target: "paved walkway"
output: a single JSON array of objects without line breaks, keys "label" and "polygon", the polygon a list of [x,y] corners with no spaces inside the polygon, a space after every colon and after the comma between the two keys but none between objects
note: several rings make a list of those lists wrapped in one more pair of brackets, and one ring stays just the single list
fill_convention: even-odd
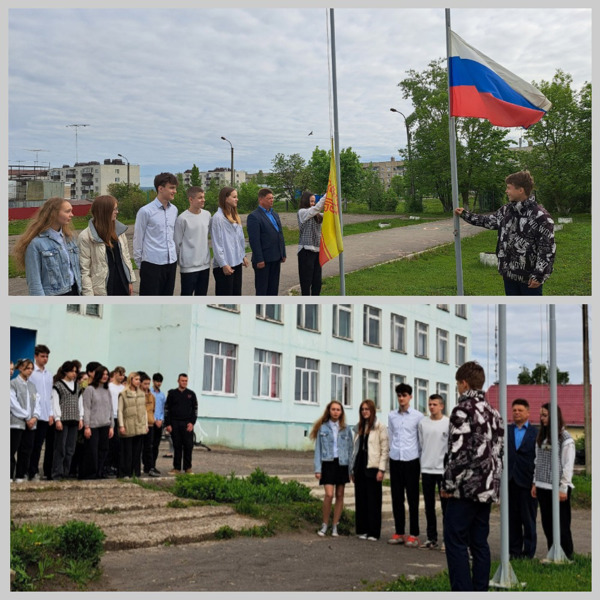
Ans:
[{"label": "paved walkway", "polygon": [[[362,234],[351,235],[344,238],[344,268],[346,273],[395,260],[445,244],[452,244],[454,240],[453,218],[430,222],[418,222],[414,225]],[[279,295],[299,294],[299,284],[297,258],[297,245],[289,245],[287,249],[288,260],[282,264]],[[9,283],[9,296],[28,295],[25,278],[10,278]],[[253,269],[249,267],[243,270],[243,296],[255,296]],[[323,271],[323,278],[339,274],[339,260],[336,258],[325,264]],[[461,222],[461,237],[470,237],[482,232],[482,229]],[[293,223],[290,217],[296,218],[294,214],[287,213],[284,224],[289,226]],[[211,275],[208,294],[214,296],[214,280]],[[179,273],[176,279],[175,296],[180,294]],[[349,215],[344,217],[345,222],[354,220],[349,218],[364,215]],[[134,295],[138,295],[139,277],[134,287]],[[384,221],[386,216],[378,216],[376,220]],[[368,214],[363,220],[374,220]],[[130,250],[132,255],[132,238],[130,237]],[[10,244],[14,244],[14,236],[11,236]],[[128,233],[132,233],[134,227],[130,227]]]}]

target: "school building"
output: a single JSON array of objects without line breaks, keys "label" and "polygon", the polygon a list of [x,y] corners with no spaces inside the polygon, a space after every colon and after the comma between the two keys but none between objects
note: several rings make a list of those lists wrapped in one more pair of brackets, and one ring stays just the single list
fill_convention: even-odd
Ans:
[{"label": "school building", "polygon": [[15,304],[11,306],[10,359],[32,356],[35,343],[47,344],[51,351],[48,367],[54,373],[64,360],[99,361],[110,370],[119,365],[130,371],[160,372],[164,375],[163,392],[176,387],[179,372],[189,374],[189,388],[197,393],[199,405],[196,437],[206,443],[257,449],[272,448],[307,450],[313,447],[307,434],[330,400],[337,399],[344,405],[349,425],[357,422],[360,402],[369,397],[377,404],[378,418],[386,424],[388,411],[397,407],[394,387],[402,381],[413,386],[413,405],[426,414],[428,395],[438,393],[446,399],[446,414],[456,403],[455,371],[458,366],[469,359],[471,329],[468,305],[383,303],[375,301],[371,303],[199,304]]}]

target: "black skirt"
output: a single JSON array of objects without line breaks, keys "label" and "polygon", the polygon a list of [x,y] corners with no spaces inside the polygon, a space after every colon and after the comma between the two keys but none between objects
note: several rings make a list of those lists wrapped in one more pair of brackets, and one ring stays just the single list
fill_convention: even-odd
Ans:
[{"label": "black skirt", "polygon": [[321,464],[321,477],[319,481],[319,485],[340,485],[348,483],[350,482],[348,465],[344,466],[339,464],[339,459],[336,458],[331,461],[323,461]]}]

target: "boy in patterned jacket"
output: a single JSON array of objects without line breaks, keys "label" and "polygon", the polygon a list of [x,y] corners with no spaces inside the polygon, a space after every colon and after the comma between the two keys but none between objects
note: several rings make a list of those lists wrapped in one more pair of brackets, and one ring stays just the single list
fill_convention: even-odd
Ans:
[{"label": "boy in patterned jacket", "polygon": [[[455,376],[460,397],[450,416],[447,462],[443,478],[441,496],[448,499],[444,519],[444,538],[449,575],[452,591],[488,591],[491,564],[488,540],[490,511],[492,502],[498,502],[499,497],[503,450],[503,424],[499,413],[487,402],[482,388],[485,381],[484,369],[474,360],[461,365]],[[469,562],[469,548],[472,556],[472,574]]]},{"label": "boy in patterned jacket", "polygon": [[496,252],[498,259],[498,271],[503,277],[506,295],[542,295],[542,286],[552,272],[556,248],[554,237],[554,222],[545,208],[537,203],[532,193],[534,182],[529,171],[520,171],[506,177],[506,192],[509,202],[493,214],[487,216],[472,213],[461,207],[455,208],[455,213],[472,225],[499,231]]}]

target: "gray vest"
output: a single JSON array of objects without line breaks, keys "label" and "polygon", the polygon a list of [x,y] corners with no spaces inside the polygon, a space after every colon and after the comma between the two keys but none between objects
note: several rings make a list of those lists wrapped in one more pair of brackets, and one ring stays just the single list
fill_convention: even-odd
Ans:
[{"label": "gray vest", "polygon": [[79,421],[81,417],[79,410],[79,388],[76,382],[75,384],[74,391],[72,391],[60,380],[55,383],[54,388],[57,392],[59,396],[59,402],[61,413],[61,421]]},{"label": "gray vest", "polygon": [[311,217],[299,225],[300,236],[299,237],[299,247],[307,246],[320,247],[321,228],[321,224],[316,221],[314,217]]}]

